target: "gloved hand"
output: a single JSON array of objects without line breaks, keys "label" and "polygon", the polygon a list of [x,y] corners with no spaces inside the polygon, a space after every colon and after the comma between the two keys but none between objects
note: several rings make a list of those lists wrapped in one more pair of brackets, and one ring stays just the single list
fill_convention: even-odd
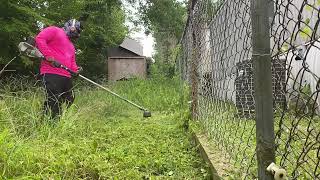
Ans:
[{"label": "gloved hand", "polygon": [[77,70],[77,72],[72,73],[73,78],[74,77],[77,77],[83,70],[83,69],[80,65]]},{"label": "gloved hand", "polygon": [[79,65],[77,72],[79,75],[83,70],[84,69],[80,66]]}]

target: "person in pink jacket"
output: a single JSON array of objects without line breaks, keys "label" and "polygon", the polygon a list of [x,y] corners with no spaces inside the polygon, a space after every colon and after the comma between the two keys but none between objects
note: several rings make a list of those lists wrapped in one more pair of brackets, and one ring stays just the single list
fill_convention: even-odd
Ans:
[{"label": "person in pink jacket", "polygon": [[44,105],[44,112],[47,114],[51,114],[52,119],[55,119],[61,115],[62,111],[61,107],[62,103],[66,103],[68,107],[72,104],[74,100],[73,87],[71,78],[71,74],[65,70],[61,68],[55,67],[53,62],[55,61],[65,66],[74,72],[78,72],[79,68],[76,63],[75,48],[72,41],[79,38],[82,30],[82,27],[80,22],[74,19],[72,19],[65,23],[66,24],[62,28],[54,26],[50,26],[42,30],[35,38],[36,46],[41,52],[44,56],[46,60],[42,61],[40,67],[40,73],[42,77],[43,83],[46,93],[46,99]]}]

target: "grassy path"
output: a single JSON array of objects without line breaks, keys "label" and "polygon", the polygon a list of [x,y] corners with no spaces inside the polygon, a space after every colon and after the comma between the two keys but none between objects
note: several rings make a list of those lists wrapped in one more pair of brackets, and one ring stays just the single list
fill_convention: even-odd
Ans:
[{"label": "grassy path", "polygon": [[[46,121],[39,121],[39,113],[41,106],[41,93],[32,91],[15,94],[13,98],[7,93],[0,101],[0,179],[108,179],[112,178],[119,179],[205,179],[207,174],[206,167],[188,140],[188,134],[183,128],[183,120],[181,120],[179,111],[167,111],[162,109],[175,109],[177,92],[172,89],[160,87],[159,84],[153,84],[159,91],[152,93],[152,86],[140,81],[134,83],[126,83],[114,88],[138,102],[148,105],[152,111],[152,118],[141,118],[143,113],[114,98],[102,91],[94,89],[86,89],[76,92],[78,96],[74,106],[65,112],[59,123],[53,125]],[[148,86],[150,92],[142,98],[136,94],[140,88],[144,88]],[[172,101],[158,97],[165,93],[169,89],[167,95]],[[134,91],[124,92],[129,88],[136,87]]]}]

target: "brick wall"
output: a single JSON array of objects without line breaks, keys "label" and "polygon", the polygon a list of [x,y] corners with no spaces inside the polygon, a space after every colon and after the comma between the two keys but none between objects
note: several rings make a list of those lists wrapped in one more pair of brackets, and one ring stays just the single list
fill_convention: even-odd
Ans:
[{"label": "brick wall", "polygon": [[[253,116],[255,108],[254,97],[253,77],[252,64],[252,60],[248,60],[237,63],[237,75],[235,83],[236,91],[236,106],[238,110],[239,115],[247,117],[249,116]],[[285,61],[273,60],[272,63],[272,76],[273,94],[274,104],[282,106],[285,101],[284,87],[285,85]]]}]

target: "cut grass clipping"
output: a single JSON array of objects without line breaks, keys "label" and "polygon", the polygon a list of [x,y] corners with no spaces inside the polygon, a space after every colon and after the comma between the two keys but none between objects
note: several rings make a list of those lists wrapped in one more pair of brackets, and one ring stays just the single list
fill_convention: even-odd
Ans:
[{"label": "cut grass clipping", "polygon": [[179,85],[177,81],[168,81],[163,79],[146,81],[138,80],[123,82],[112,87],[114,91],[150,109],[153,113],[152,118],[143,118],[140,111],[105,92],[94,87],[80,86],[76,87],[76,103],[69,109],[65,111],[59,123],[53,123],[45,118],[41,120],[41,108],[43,100],[43,95],[39,88],[28,88],[23,91],[13,90],[8,87],[1,89],[0,106],[0,179],[108,179],[112,178],[123,179],[153,179],[157,178],[164,179],[170,178],[179,179],[204,179],[208,177],[207,168],[188,139],[189,134],[183,129],[184,121],[181,117],[181,113],[186,107],[179,106],[180,96]]}]

